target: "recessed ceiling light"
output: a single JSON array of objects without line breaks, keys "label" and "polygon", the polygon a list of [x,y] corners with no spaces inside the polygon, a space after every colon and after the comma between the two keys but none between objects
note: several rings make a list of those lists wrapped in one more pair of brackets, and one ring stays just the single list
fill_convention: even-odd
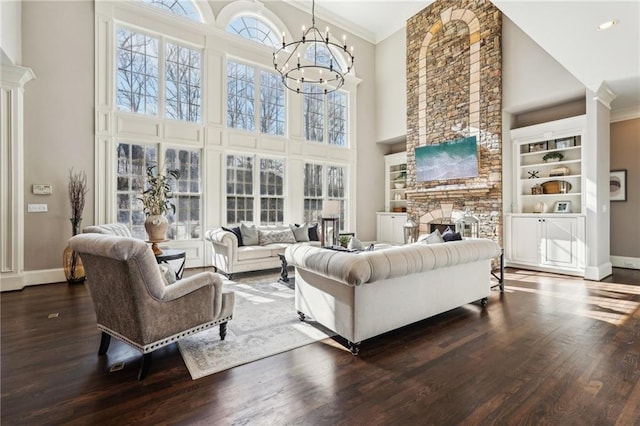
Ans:
[{"label": "recessed ceiling light", "polygon": [[610,20],[598,25],[597,30],[599,31],[603,31],[607,30],[611,28],[615,25],[618,24],[619,21],[614,19],[615,20]]}]

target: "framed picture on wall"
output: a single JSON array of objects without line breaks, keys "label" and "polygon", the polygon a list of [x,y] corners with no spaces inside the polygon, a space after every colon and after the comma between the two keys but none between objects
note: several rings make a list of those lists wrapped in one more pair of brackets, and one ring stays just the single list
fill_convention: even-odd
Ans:
[{"label": "framed picture on wall", "polygon": [[614,170],[610,171],[610,201],[626,201],[627,197],[626,178],[626,168],[621,170]]}]

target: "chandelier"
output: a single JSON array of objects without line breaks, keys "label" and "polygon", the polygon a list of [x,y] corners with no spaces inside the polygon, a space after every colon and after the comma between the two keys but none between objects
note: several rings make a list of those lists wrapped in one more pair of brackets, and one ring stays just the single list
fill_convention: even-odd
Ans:
[{"label": "chandelier", "polygon": [[[282,77],[283,84],[290,90],[300,94],[315,95],[321,93],[326,94],[337,90],[345,84],[345,76],[352,70],[354,59],[352,46],[348,51],[346,43],[346,36],[343,36],[342,43],[338,43],[331,40],[328,26],[324,34],[315,26],[315,0],[312,0],[312,24],[310,28],[302,27],[302,39],[295,41],[286,44],[284,32],[282,39],[282,47],[273,53],[273,63],[276,70]],[[336,52],[344,52],[346,61],[343,66],[336,56]]]}]

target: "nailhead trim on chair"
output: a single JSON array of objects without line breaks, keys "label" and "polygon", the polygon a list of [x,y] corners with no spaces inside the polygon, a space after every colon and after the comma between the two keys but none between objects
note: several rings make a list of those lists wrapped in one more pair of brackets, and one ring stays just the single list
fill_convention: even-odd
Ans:
[{"label": "nailhead trim on chair", "polygon": [[100,324],[97,324],[97,328],[102,331],[130,345],[139,350],[144,354],[149,353],[157,349],[175,342],[181,338],[188,336],[212,327],[224,322],[231,320],[233,316],[229,314],[229,316],[218,319],[214,321],[205,323],[195,327],[143,346],[136,343],[116,332]]}]

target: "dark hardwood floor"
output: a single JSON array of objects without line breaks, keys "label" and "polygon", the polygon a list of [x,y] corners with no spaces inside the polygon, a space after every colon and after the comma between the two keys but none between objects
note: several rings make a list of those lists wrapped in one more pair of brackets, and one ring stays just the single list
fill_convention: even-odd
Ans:
[{"label": "dark hardwood floor", "polygon": [[[331,339],[192,381],[175,344],[155,352],[148,378],[137,381],[140,353],[113,339],[107,356],[97,356],[100,338],[91,301],[85,285],[51,284],[1,294],[1,425],[92,424],[333,425],[341,424],[406,425],[496,424],[501,425],[640,425],[640,271],[614,269],[614,275],[599,283],[577,278],[508,268],[505,293],[493,292],[486,310],[474,303],[364,342],[358,358]],[[124,368],[110,373],[110,368],[124,362]]]}]

